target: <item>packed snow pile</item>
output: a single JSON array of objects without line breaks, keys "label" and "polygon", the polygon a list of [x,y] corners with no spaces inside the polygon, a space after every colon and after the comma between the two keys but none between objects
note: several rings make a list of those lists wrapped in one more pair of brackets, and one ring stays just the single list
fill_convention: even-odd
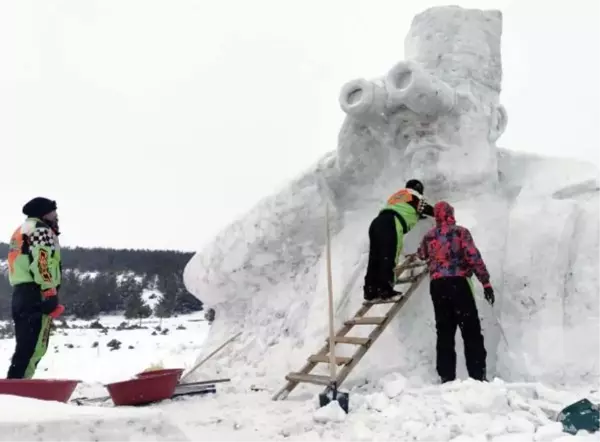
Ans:
[{"label": "packed snow pile", "polygon": [[64,441],[99,440],[174,441],[189,440],[182,431],[157,409],[132,409],[125,414],[120,409],[103,409],[91,407],[76,407],[66,404],[19,397],[2,395],[0,399],[3,415],[0,421],[0,440],[12,441],[23,440],[57,440]]},{"label": "packed snow pile", "polygon": [[[327,296],[325,266],[325,206],[328,202],[333,212],[333,279],[337,325],[354,314],[361,304],[368,243],[368,225],[387,198],[413,176],[425,182],[425,195],[431,203],[444,198],[455,206],[457,222],[469,228],[489,268],[497,299],[494,311],[482,301],[482,288],[474,283],[488,354],[488,377],[512,381],[533,381],[551,384],[597,384],[599,373],[599,282],[598,278],[599,172],[594,166],[570,160],[535,157],[497,148],[496,143],[507,126],[507,112],[500,103],[502,73],[501,54],[502,13],[451,7],[433,7],[416,16],[405,40],[404,59],[379,78],[353,80],[341,88],[340,104],[347,116],[340,132],[338,149],[322,158],[310,169],[227,228],[189,262],[184,275],[187,288],[218,313],[205,348],[213,348],[240,330],[244,334],[215,361],[213,368],[244,380],[245,376],[275,388],[283,384],[286,373],[297,370],[324,342],[327,332]],[[394,371],[425,382],[435,382],[435,332],[427,279],[347,380],[350,385]],[[423,222],[406,237],[405,252],[413,252],[430,224]],[[457,337],[459,359],[458,376],[465,378],[461,339]],[[505,332],[508,346],[500,336],[499,323]],[[373,326],[361,326],[365,337]]]},{"label": "packed snow pile", "polygon": [[457,381],[441,386],[418,386],[405,379],[405,389],[396,392],[390,385],[401,380],[400,375],[387,375],[374,383],[355,388],[350,394],[350,413],[346,415],[334,402],[320,409],[314,396],[305,395],[300,400],[272,401],[269,392],[229,392],[221,397],[208,398],[178,407],[174,404],[164,410],[170,418],[191,440],[237,440],[252,441],[275,440],[300,441],[386,441],[395,440],[436,441],[483,441],[496,442],[597,440],[597,434],[580,431],[575,437],[564,433],[560,424],[549,417],[561,409],[561,405],[578,399],[578,394],[559,392],[535,383],[508,384],[497,380],[489,383],[481,383],[473,380]]}]

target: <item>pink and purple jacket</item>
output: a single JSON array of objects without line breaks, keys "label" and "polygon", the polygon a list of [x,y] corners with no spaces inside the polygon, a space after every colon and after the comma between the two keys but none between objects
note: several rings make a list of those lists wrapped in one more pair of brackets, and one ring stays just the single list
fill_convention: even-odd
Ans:
[{"label": "pink and purple jacket", "polygon": [[435,204],[434,209],[434,215],[436,222],[436,227],[432,228],[424,237],[417,252],[419,259],[428,261],[428,268],[431,279],[446,277],[471,277],[474,273],[484,287],[490,286],[490,276],[480,253],[468,229],[457,225],[454,216],[454,208],[446,202],[442,201]]}]

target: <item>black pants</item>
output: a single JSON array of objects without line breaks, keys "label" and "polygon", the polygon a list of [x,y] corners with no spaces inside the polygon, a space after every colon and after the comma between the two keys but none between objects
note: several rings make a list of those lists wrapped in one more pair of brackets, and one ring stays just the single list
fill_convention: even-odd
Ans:
[{"label": "black pants", "polygon": [[464,348],[467,370],[470,377],[477,380],[486,380],[486,352],[477,309],[474,297],[468,281],[463,277],[445,277],[430,281],[430,290],[435,314],[437,337],[437,371],[443,382],[454,380],[456,376],[456,361],[455,342],[456,328],[460,328],[464,344]]},{"label": "black pants", "polygon": [[7,375],[7,379],[15,379],[32,378],[39,362],[46,352],[49,339],[51,320],[44,312],[48,309],[42,304],[40,287],[34,284],[24,284],[15,286],[12,302],[12,317],[14,322],[16,346]]},{"label": "black pants", "polygon": [[383,294],[389,293],[393,290],[395,262],[398,242],[395,217],[394,213],[390,211],[383,211],[372,221],[369,230],[369,236],[370,244],[367,270],[365,278],[364,293],[364,297],[368,300],[373,299]]}]

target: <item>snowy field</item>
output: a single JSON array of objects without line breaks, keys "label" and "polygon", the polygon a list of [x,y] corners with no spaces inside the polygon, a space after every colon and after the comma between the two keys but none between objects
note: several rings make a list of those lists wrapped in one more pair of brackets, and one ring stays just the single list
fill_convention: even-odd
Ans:
[{"label": "snowy field", "polygon": [[[78,379],[85,382],[74,395],[90,395],[89,387],[96,383],[106,383],[124,379],[137,373],[154,364],[162,364],[169,367],[187,367],[193,365],[194,355],[199,354],[209,326],[204,319],[204,311],[195,314],[163,319],[161,332],[156,330],[160,323],[159,318],[150,318],[142,320],[142,329],[124,330],[116,329],[123,322],[132,325],[139,325],[139,320],[127,320],[119,316],[103,316],[99,322],[107,329],[74,328],[88,325],[95,321],[67,320],[70,329],[58,328],[53,335],[46,355],[39,365],[36,377],[57,377]],[[0,339],[0,372],[6,374],[14,347],[14,339]],[[115,338],[122,343],[118,350],[113,350],[106,345]],[[160,334],[167,328],[166,334]]]},{"label": "snowy field", "polygon": [[[88,406],[54,403],[1,395],[0,440],[320,440],[523,441],[599,440],[597,435],[583,434],[572,436],[562,432],[559,424],[550,418],[565,406],[585,396],[597,402],[600,398],[597,391],[557,391],[532,382],[507,384],[497,380],[486,384],[470,381],[460,381],[442,386],[422,383],[418,378],[405,378],[399,373],[391,372],[375,381],[347,386],[351,389],[350,415],[345,416],[337,409],[317,409],[318,386],[300,387],[285,401],[273,402],[271,398],[277,385],[261,390],[259,377],[250,380],[232,376],[232,383],[217,385],[217,395],[180,398],[145,407],[114,407],[110,404]],[[41,363],[36,378],[73,378],[83,380],[72,397],[107,395],[102,383],[126,379],[154,364],[170,367],[191,367],[200,351],[209,327],[201,313],[163,320],[162,328],[169,333],[152,335],[159,321],[155,319],[145,319],[141,330],[114,330],[124,320],[119,317],[104,317],[99,321],[110,329],[105,333],[95,329],[61,329],[53,335],[48,353]],[[0,343],[0,370],[6,371],[14,344],[13,339],[2,339]],[[111,351],[106,344],[114,338],[122,342],[121,349]],[[221,377],[205,371],[200,378]],[[90,321],[68,321],[71,327]],[[281,387],[285,373],[271,373],[281,376]],[[257,382],[254,388],[248,387],[250,381]]]}]

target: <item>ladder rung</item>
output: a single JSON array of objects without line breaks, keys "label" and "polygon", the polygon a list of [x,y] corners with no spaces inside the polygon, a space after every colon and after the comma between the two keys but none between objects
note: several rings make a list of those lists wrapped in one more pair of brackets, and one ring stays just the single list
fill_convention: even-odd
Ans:
[{"label": "ladder rung", "polygon": [[406,278],[398,278],[395,282],[395,284],[402,284],[411,283],[415,282],[416,278],[417,277],[408,277]]},{"label": "ladder rung", "polygon": [[386,320],[386,317],[362,317],[356,318],[357,317],[345,321],[344,325],[378,325],[382,323]]},{"label": "ladder rung", "polygon": [[415,262],[404,266],[404,269],[412,269],[422,267],[427,265],[427,263],[425,262]]},{"label": "ladder rung", "polygon": [[286,376],[286,380],[296,382],[312,383],[313,384],[329,386],[331,384],[331,380],[329,376],[317,375],[300,373],[296,373],[292,372],[294,373],[290,373]]},{"label": "ladder rung", "polygon": [[367,304],[364,305],[369,305],[374,306],[372,305],[389,304],[394,304],[399,302],[403,300],[402,296],[401,298],[395,300],[389,299],[384,299],[376,301],[371,301]]},{"label": "ladder rung", "polygon": [[357,337],[347,336],[336,336],[333,340],[337,343],[349,344],[358,345],[365,345],[369,342],[368,338]]},{"label": "ladder rung", "polygon": [[[309,360],[311,362],[315,362],[328,363],[330,362],[329,357],[329,355],[320,354],[310,355]],[[352,359],[353,358],[347,357],[336,356],[335,358],[336,362],[336,365],[345,365],[349,363]]]}]

